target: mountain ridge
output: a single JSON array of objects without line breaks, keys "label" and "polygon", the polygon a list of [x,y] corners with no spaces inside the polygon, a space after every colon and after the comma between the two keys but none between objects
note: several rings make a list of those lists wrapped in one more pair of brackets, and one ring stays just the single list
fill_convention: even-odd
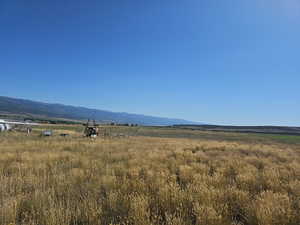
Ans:
[{"label": "mountain ridge", "polygon": [[24,99],[20,98],[16,98],[4,96],[0,96],[0,111],[15,114],[28,114],[32,115],[49,117],[58,118],[81,120],[94,119],[100,122],[104,122],[127,123],[145,125],[159,125],[164,126],[180,124],[201,124],[201,123],[189,121],[188,120],[173,118],[169,118],[153,116],[123,112],[114,112],[106,110],[96,109],[86,107],[78,106],[67,105],[58,103],[47,103],[43,102]]}]

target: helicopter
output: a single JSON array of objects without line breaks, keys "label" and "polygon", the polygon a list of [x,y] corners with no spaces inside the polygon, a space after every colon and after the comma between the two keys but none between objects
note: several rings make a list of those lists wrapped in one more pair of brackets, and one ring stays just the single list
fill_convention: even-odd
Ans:
[{"label": "helicopter", "polygon": [[96,124],[95,120],[92,121],[88,120],[89,121],[85,124],[83,124],[85,127],[84,131],[84,135],[87,137],[92,137],[94,138],[98,136],[99,134],[99,130],[98,126],[100,125]]}]

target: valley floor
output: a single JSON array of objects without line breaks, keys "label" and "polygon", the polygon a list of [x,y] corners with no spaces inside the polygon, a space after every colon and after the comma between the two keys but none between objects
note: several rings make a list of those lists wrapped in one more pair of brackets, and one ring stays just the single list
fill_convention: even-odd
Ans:
[{"label": "valley floor", "polygon": [[[294,140],[289,144],[285,138],[262,136],[245,136],[236,134],[204,133],[189,133],[189,137],[183,137],[181,131],[134,128],[139,130],[124,130],[130,128],[120,128],[119,132],[129,132],[131,136],[120,138],[104,138],[90,139],[81,137],[79,127],[55,127],[60,132],[67,128],[72,136],[68,137],[55,136],[50,138],[40,137],[35,133],[30,136],[18,133],[0,133],[0,224],[45,225],[105,225],[112,224],[161,225],[238,225],[300,225],[300,148],[298,142]],[[175,131],[178,137],[173,136]]]}]

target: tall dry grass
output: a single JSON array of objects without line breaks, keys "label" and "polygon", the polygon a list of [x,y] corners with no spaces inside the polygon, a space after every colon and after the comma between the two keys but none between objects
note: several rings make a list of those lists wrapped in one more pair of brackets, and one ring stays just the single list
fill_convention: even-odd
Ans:
[{"label": "tall dry grass", "polygon": [[172,139],[137,137],[125,139],[103,140],[92,140],[80,138],[55,138],[45,139],[6,134],[0,136],[0,224],[45,225],[106,225],[110,224],[153,225],[234,225],[300,225],[300,148],[286,145],[243,144],[235,142],[202,141],[183,139]]}]

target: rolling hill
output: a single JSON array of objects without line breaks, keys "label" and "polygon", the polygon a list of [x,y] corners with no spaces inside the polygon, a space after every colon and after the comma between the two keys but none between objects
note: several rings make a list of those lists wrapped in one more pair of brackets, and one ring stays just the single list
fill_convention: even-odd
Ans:
[{"label": "rolling hill", "polygon": [[103,110],[93,109],[82,107],[78,107],[60,104],[52,104],[28,100],[8,97],[0,96],[0,115],[6,115],[10,114],[17,115],[29,115],[33,117],[44,118],[59,118],[71,120],[78,120],[80,121],[90,119],[94,119],[101,122],[131,123],[132,124],[148,125],[155,126],[159,125],[166,126],[164,125],[185,124],[195,124],[195,122],[188,121],[180,119],[165,118],[159,117],[134,114],[119,112],[112,112]]}]

